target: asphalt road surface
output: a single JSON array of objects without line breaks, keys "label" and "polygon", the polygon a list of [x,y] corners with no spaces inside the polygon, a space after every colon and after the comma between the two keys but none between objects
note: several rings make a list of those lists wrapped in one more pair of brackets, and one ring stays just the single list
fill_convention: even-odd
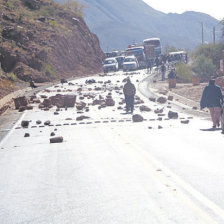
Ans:
[{"label": "asphalt road surface", "polygon": [[[142,71],[134,74],[129,72],[131,79],[138,89],[137,93],[139,104],[136,104],[134,114],[141,114],[144,118],[144,122],[132,123],[132,114],[125,114],[122,91],[123,79],[127,76],[121,72],[102,77],[93,77],[97,83],[85,84],[85,79],[75,80],[71,86],[67,84],[54,86],[38,94],[42,101],[41,95],[51,96],[57,93],[72,94],[78,95],[77,101],[84,101],[88,104],[89,110],[81,112],[74,108],[62,109],[55,115],[56,107],[52,108],[48,111],[40,110],[36,104],[34,110],[25,112],[7,135],[0,143],[0,224],[23,224],[27,223],[42,224],[142,224],[179,224],[224,223],[224,164],[223,136],[220,130],[210,131],[211,122],[204,117],[193,116],[174,102],[167,101],[164,105],[147,100],[149,96],[156,96],[148,89],[147,80],[147,75]],[[96,99],[105,98],[110,93],[115,102],[115,106],[101,108],[91,105],[92,99],[86,95],[94,95]],[[52,132],[64,139],[62,143],[50,144],[49,139]],[[178,119],[168,119],[167,113],[171,110],[179,113]],[[151,108],[152,112],[141,112],[139,108],[142,104]],[[31,121],[28,128],[21,128],[21,120]],[[83,115],[90,117],[81,121],[77,121],[77,117]],[[155,113],[155,109],[164,109],[160,114]],[[44,125],[45,120],[50,120],[51,125]],[[30,137],[24,137],[25,133],[29,133]],[[43,122],[36,125],[37,119]],[[180,123],[187,120],[188,124]]]}]

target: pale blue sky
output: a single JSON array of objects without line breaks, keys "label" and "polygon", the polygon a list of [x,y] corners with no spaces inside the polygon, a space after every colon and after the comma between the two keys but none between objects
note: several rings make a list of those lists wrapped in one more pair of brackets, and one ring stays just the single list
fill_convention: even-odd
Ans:
[{"label": "pale blue sky", "polygon": [[181,0],[143,0],[155,9],[166,13],[172,12],[173,13],[182,13],[186,11],[191,11],[202,12],[210,15],[214,17],[219,20],[220,20],[224,18],[224,4],[223,0],[214,0],[210,1],[200,0]]}]

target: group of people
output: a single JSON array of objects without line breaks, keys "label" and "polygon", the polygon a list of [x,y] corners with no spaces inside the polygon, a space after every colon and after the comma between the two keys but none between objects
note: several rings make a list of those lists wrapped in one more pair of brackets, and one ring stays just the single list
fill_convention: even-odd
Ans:
[{"label": "group of people", "polygon": [[[221,126],[222,124],[222,133],[224,133],[224,125],[222,121],[221,123],[221,115],[224,119],[224,114],[222,116],[223,99],[222,91],[220,87],[215,84],[215,80],[211,78],[208,85],[204,88],[200,103],[201,107],[201,109],[208,108],[210,112],[213,124],[212,128],[216,128]],[[123,88],[123,92],[125,97],[126,109],[127,114],[129,111],[133,114],[134,106],[134,97],[136,93],[136,89],[134,85],[131,81],[129,77],[125,80],[127,81]],[[171,76],[167,78],[175,78],[176,75],[174,70],[172,68],[171,71],[168,76]]]}]

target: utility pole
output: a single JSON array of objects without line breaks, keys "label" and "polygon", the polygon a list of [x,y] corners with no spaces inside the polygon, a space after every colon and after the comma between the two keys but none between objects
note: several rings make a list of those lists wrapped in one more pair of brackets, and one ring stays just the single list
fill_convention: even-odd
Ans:
[{"label": "utility pole", "polygon": [[216,33],[215,29],[215,25],[213,28],[213,41],[214,45],[216,41],[216,36],[215,31]]},{"label": "utility pole", "polygon": [[203,22],[201,22],[202,34],[202,44],[204,44],[204,29]]}]

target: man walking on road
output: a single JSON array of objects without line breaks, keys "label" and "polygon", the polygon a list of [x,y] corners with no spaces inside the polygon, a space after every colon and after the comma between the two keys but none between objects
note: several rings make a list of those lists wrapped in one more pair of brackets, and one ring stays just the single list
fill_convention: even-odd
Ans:
[{"label": "man walking on road", "polygon": [[133,113],[134,107],[134,98],[136,91],[136,89],[133,83],[131,83],[131,81],[129,77],[127,79],[127,83],[124,85],[123,92],[125,96],[126,110],[127,114],[128,113],[130,109],[132,114]]},{"label": "man walking on road", "polygon": [[165,77],[166,67],[164,62],[161,67],[162,81],[166,80],[165,79]]},{"label": "man walking on road", "polygon": [[200,104],[202,109],[206,107],[209,108],[213,124],[213,128],[219,127],[220,125],[221,110],[223,102],[223,97],[221,89],[219,86],[215,85],[215,80],[211,79],[209,82],[209,85],[205,87],[203,92]]}]

